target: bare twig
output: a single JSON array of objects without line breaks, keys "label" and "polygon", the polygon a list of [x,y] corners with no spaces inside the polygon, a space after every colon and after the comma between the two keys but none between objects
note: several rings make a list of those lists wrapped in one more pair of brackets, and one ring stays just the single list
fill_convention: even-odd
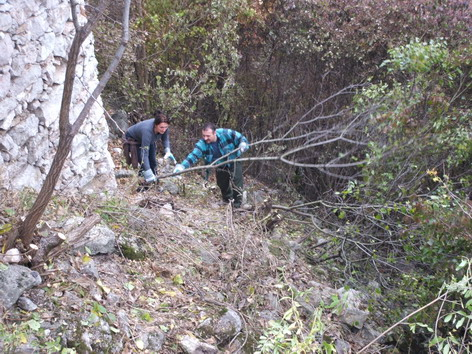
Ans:
[{"label": "bare twig", "polygon": [[365,346],[358,352],[359,354],[363,352],[371,346],[381,338],[402,323],[407,320],[411,317],[432,305],[437,302],[446,298],[447,298],[448,292],[446,291],[445,293],[439,296],[435,299],[429,303],[411,313],[407,316],[403,318],[390,327],[379,335],[373,340]]}]

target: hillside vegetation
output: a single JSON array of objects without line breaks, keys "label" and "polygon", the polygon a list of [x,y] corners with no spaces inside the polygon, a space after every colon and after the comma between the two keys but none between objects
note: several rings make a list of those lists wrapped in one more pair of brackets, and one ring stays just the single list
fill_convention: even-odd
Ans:
[{"label": "hillside vegetation", "polygon": [[[174,148],[182,158],[190,148],[192,137],[199,136],[199,125],[205,120],[242,131],[251,139],[251,159],[246,164],[251,176],[281,190],[295,190],[303,196],[302,206],[290,209],[329,240],[322,250],[308,247],[306,251],[343,270],[341,285],[367,283],[372,273],[394,305],[385,306],[384,313],[392,324],[443,294],[444,286],[464,277],[463,266],[469,262],[472,235],[471,202],[472,130],[471,107],[471,10],[469,2],[424,0],[418,1],[275,1],[256,2],[236,1],[215,1],[210,4],[184,2],[150,1],[136,8],[135,36],[142,41],[129,48],[128,57],[122,62],[121,75],[109,88],[110,109],[124,109],[136,120],[156,107],[163,107],[175,120]],[[437,302],[409,318],[410,323],[422,323],[412,331],[402,325],[406,343],[419,341],[426,352],[429,343],[442,352],[470,350],[470,287],[464,286],[460,295]]]},{"label": "hillside vegetation", "polygon": [[[189,334],[226,352],[308,352],[334,350],[336,340],[357,350],[368,342],[376,331],[364,329],[361,336],[340,321],[346,301],[333,288],[345,285],[342,270],[334,264],[325,266],[322,257],[317,258],[308,250],[325,243],[324,235],[302,220],[284,211],[283,206],[294,204],[285,192],[270,188],[252,179],[247,180],[248,201],[257,206],[250,210],[232,211],[230,206],[219,203],[219,193],[212,179],[206,183],[198,174],[173,181],[178,187],[178,192],[168,193],[163,182],[143,192],[135,192],[139,181],[134,178],[120,180],[120,191],[112,196],[57,197],[51,203],[43,218],[56,230],[62,230],[62,223],[97,212],[105,225],[116,233],[116,251],[112,254],[91,256],[88,251],[68,250],[43,267],[37,268],[43,279],[43,283],[24,294],[38,306],[37,310],[29,312],[15,307],[4,313],[0,327],[1,347],[4,352],[60,352],[64,353],[103,352],[149,352],[172,353],[183,352],[182,339]],[[12,219],[32,202],[33,194],[25,192],[5,201],[5,209]],[[232,311],[240,322],[239,327],[227,333],[204,324],[210,320],[215,321],[226,311]],[[270,226],[268,222],[278,209],[278,222]],[[369,287],[381,291],[374,281]]]},{"label": "hillside vegetation", "polygon": [[[317,231],[322,231],[328,242],[323,248],[306,247],[305,252],[341,270],[343,277],[331,273],[331,279],[339,279],[337,286],[367,283],[373,274],[388,299],[383,311],[388,323],[392,324],[443,294],[444,286],[468,274],[455,268],[468,262],[472,243],[471,195],[472,138],[471,99],[471,10],[469,2],[457,1],[314,1],[212,2],[208,4],[180,2],[150,1],[136,9],[135,35],[143,41],[130,48],[119,79],[109,87],[110,109],[125,109],[135,119],[160,106],[172,115],[177,132],[172,141],[179,156],[184,157],[204,120],[243,131],[251,139],[251,159],[246,165],[251,176],[283,190],[295,190],[303,196],[302,207],[290,209]],[[406,325],[396,329],[403,333],[406,347],[417,341],[424,352],[430,343],[441,352],[470,350],[470,278],[466,286],[448,301],[437,302],[410,318],[409,323],[422,323],[411,332]]]},{"label": "hillside vegetation", "polygon": [[[124,109],[133,124],[160,107],[171,117],[171,148],[179,161],[184,158],[200,135],[200,125],[207,121],[245,133],[252,147],[244,158],[247,193],[252,209],[236,213],[217,204],[218,194],[195,173],[184,174],[183,179],[161,178],[160,186],[173,183],[177,191],[155,188],[136,194],[137,180],[123,179],[116,194],[65,200],[60,196],[51,202],[43,221],[98,212],[102,221],[124,241],[142,246],[142,253],[125,254],[122,244],[119,253],[96,260],[100,283],[71,285],[69,268],[57,273],[54,260],[45,271],[45,318],[58,310],[72,312],[56,293],[79,290],[81,326],[91,327],[90,313],[106,321],[122,335],[122,351],[152,350],[141,344],[139,332],[152,325],[166,334],[165,352],[180,352],[180,337],[188,332],[226,352],[300,353],[323,352],[414,352],[469,353],[472,348],[472,135],[471,86],[472,81],[471,2],[454,0],[385,1],[216,1],[206,2],[151,0],[134,4],[130,45],[103,98],[109,113]],[[241,332],[223,340],[216,335],[196,331],[207,318],[216,318],[217,308],[235,311],[243,322]],[[1,330],[6,348],[33,331],[23,323],[41,322],[41,317],[20,312],[5,315]],[[1,215],[0,236],[25,213],[34,196],[26,191],[6,199]],[[96,45],[100,66],[110,58],[108,49],[119,31],[113,10],[97,31]],[[105,303],[104,287],[118,293],[130,324],[130,333],[116,323],[117,306]],[[90,257],[71,253],[56,262],[68,262],[78,270]],[[347,323],[348,310],[368,315],[365,326],[357,320]],[[41,331],[42,349],[56,339]],[[81,350],[57,340],[57,349]],[[353,311],[353,290],[362,294]],[[121,168],[121,156],[115,155],[116,168]],[[102,295],[94,299],[90,287]]]}]

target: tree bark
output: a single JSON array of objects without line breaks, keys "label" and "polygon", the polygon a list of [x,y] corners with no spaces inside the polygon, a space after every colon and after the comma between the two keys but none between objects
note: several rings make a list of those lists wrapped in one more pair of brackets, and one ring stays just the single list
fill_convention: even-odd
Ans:
[{"label": "tree bark", "polygon": [[[149,71],[147,67],[146,62],[147,52],[145,43],[139,43],[135,49],[135,60],[134,65],[135,69],[135,73],[139,89],[144,90],[148,86],[149,82]],[[145,14],[143,3],[141,0],[135,1],[135,9],[136,13],[140,18],[144,18]],[[144,111],[149,114],[151,106],[149,98],[146,98],[144,102]],[[144,23],[141,27],[142,31],[146,31]]]},{"label": "tree bark", "polygon": [[43,214],[50,200],[66,159],[69,153],[73,137],[60,138],[57,152],[55,156],[49,172],[41,189],[31,209],[25,219],[21,224],[18,230],[18,233],[12,233],[12,237],[8,239],[7,248],[8,249],[13,247],[18,236],[21,240],[25,248],[27,249],[33,238],[36,226],[40,218]]}]

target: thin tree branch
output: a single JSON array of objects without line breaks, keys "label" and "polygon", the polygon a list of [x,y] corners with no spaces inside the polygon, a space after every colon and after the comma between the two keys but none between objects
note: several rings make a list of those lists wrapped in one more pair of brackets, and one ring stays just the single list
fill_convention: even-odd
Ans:
[{"label": "thin tree branch", "polygon": [[90,111],[93,105],[105,87],[119,63],[124,53],[127,43],[129,40],[129,22],[130,4],[131,0],[124,0],[124,7],[122,19],[123,26],[122,27],[122,35],[120,44],[114,55],[113,59],[94,90],[87,100],[87,101],[72,127],[71,132],[74,136],[77,133]]},{"label": "thin tree branch", "polygon": [[373,340],[361,349],[358,353],[359,354],[363,352],[372,345],[376,342],[382,337],[388,333],[393,329],[407,320],[411,317],[432,305],[437,302],[447,297],[448,293],[448,291],[446,291],[446,292],[435,299],[429,303],[411,313],[407,316],[403,318],[390,327],[379,335]]}]

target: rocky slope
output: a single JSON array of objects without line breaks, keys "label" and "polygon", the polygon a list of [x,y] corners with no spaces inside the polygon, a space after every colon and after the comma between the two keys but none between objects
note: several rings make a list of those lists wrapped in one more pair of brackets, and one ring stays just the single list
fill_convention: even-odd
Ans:
[{"label": "rocky slope", "polygon": [[[336,348],[338,353],[355,352],[375,338],[378,333],[372,329],[372,317],[367,309],[368,295],[341,286],[328,262],[313,262],[313,255],[306,257],[307,249],[313,249],[324,241],[311,225],[291,214],[277,209],[277,205],[291,205],[288,195],[267,187],[250,178],[246,179],[247,195],[251,210],[232,211],[230,206],[219,203],[219,192],[213,180],[205,183],[197,173],[189,173],[181,179],[166,179],[142,192],[137,192],[138,181],[135,177],[118,179],[119,188],[117,193],[68,198],[61,196],[52,201],[43,219],[56,231],[68,233],[64,221],[96,214],[101,216],[101,227],[112,231],[115,237],[112,253],[103,254],[87,247],[71,247],[42,268],[36,269],[41,275],[42,283],[23,293],[20,301],[3,312],[0,328],[0,349],[4,352],[38,352],[121,353],[136,352],[158,353],[268,352],[320,352]],[[3,223],[11,222],[21,211],[17,214],[2,212]],[[4,210],[13,210],[14,198],[4,199]],[[22,194],[15,201],[24,203],[29,196]],[[20,302],[31,300],[33,307],[22,306]],[[3,265],[0,274],[10,265]],[[119,156],[115,156],[119,168]]]}]

